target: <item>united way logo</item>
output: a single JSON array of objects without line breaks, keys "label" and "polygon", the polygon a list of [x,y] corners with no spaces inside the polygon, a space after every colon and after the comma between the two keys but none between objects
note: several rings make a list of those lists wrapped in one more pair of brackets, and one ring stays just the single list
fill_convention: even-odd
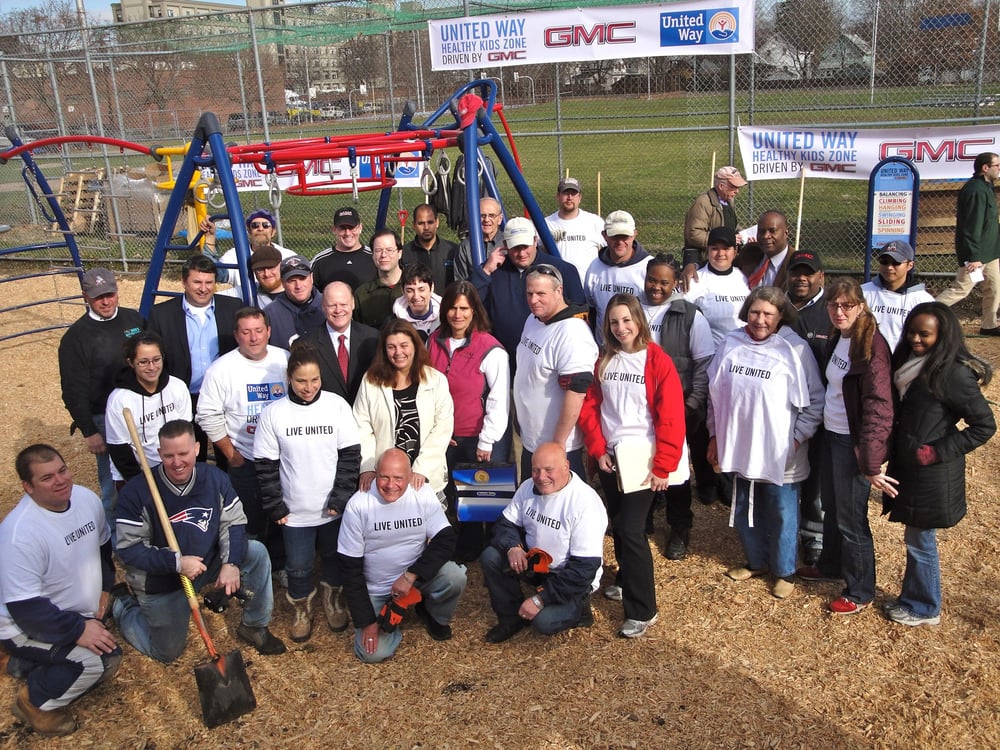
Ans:
[{"label": "united way logo", "polygon": [[709,19],[708,29],[709,35],[714,41],[723,42],[735,42],[738,30],[738,10],[723,10],[716,13]]}]

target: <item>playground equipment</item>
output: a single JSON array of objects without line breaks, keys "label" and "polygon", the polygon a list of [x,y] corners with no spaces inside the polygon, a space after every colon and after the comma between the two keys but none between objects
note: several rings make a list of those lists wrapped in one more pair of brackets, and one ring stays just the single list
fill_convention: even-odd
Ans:
[{"label": "playground equipment", "polygon": [[[176,177],[170,168],[162,187],[171,191],[153,249],[139,310],[146,317],[158,297],[179,294],[159,289],[163,268],[170,252],[200,252],[203,235],[187,236],[184,244],[176,244],[172,237],[182,209],[192,194],[196,209],[208,213],[205,204],[220,211],[212,217],[230,219],[244,303],[255,304],[257,294],[249,272],[250,249],[232,165],[249,164],[266,177],[270,189],[272,205],[281,200],[277,177],[293,178],[286,192],[296,195],[351,195],[356,201],[360,192],[381,190],[375,228],[386,227],[396,166],[404,162],[423,161],[421,184],[426,194],[431,192],[433,174],[428,166],[435,151],[456,147],[465,154],[464,174],[457,176],[464,184],[472,257],[477,264],[486,260],[479,224],[480,177],[484,181],[486,193],[503,204],[492,170],[483,169],[483,149],[489,146],[513,185],[549,254],[559,254],[539,207],[522,174],[512,135],[496,98],[496,84],[491,78],[465,84],[443,105],[421,123],[414,122],[415,106],[408,101],[395,132],[306,138],[246,145],[226,145],[217,115],[204,112],[196,125],[191,142],[183,147],[148,147],[116,139],[87,136],[61,136],[23,144],[9,133],[13,147],[0,155],[0,164],[20,155],[42,191],[35,199],[48,201],[51,219],[62,231],[76,272],[83,273],[71,228],[43,176],[32,161],[31,151],[43,147],[75,142],[104,144],[141,153],[158,160],[182,157]],[[311,182],[304,164],[324,159],[349,161],[349,175]],[[509,150],[493,122],[493,114],[498,115],[510,146]],[[370,172],[362,177],[360,163],[370,163]],[[7,249],[4,254],[23,252],[37,247]]]}]

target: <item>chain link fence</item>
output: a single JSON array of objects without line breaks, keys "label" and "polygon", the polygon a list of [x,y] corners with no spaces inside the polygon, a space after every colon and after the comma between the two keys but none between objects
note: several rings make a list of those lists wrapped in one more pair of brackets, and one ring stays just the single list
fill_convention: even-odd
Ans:
[{"label": "chain link fence", "polygon": [[[685,212],[696,195],[709,187],[714,165],[741,164],[734,144],[737,125],[889,127],[1000,123],[1000,53],[994,43],[998,13],[990,1],[783,0],[757,3],[756,54],[731,57],[670,57],[439,72],[431,70],[426,20],[465,15],[469,10],[445,0],[396,3],[351,1],[272,6],[261,10],[203,14],[181,1],[167,17],[132,22],[129,9],[162,10],[163,5],[115,5],[124,22],[24,33],[13,27],[10,14],[0,19],[0,60],[5,118],[26,141],[55,135],[96,134],[146,145],[183,145],[203,112],[215,112],[229,141],[251,143],[335,134],[392,131],[407,100],[423,115],[437,110],[465,81],[494,78],[525,175],[545,213],[555,210],[555,183],[566,172],[582,181],[584,208],[603,214],[622,208],[635,214],[642,243],[652,250],[680,251]],[[70,145],[40,150],[34,154],[68,209],[83,252],[91,260],[130,263],[148,258],[172,181],[171,167],[114,147]],[[811,179],[805,185],[799,246],[820,251],[834,269],[860,271],[864,259],[867,182]],[[335,208],[352,203],[351,195],[318,197],[274,196],[264,191],[241,193],[244,213],[263,206],[279,213],[282,243],[310,257],[332,243],[331,223]],[[45,213],[20,178],[20,164],[0,166],[0,222],[13,226],[0,240],[4,246],[26,245],[53,236]],[[767,209],[784,210],[794,228],[799,199],[797,180],[752,182],[736,200],[742,226]],[[921,201],[938,232],[946,232],[955,201],[952,186],[929,186]],[[945,241],[923,256],[918,238],[921,273],[951,275],[955,260]],[[491,3],[489,13],[616,4],[605,2]],[[425,200],[420,188],[395,188],[390,217]],[[374,229],[377,193],[361,193],[357,206],[368,228]],[[499,185],[508,215],[522,210],[510,182],[500,175]]]}]

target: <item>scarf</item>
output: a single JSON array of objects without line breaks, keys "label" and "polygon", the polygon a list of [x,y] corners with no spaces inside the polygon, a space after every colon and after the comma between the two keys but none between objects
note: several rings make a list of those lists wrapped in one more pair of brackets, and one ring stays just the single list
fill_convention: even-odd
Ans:
[{"label": "scarf", "polygon": [[914,356],[909,359],[894,373],[893,377],[895,386],[901,398],[905,397],[909,387],[921,372],[926,358],[922,356]]}]

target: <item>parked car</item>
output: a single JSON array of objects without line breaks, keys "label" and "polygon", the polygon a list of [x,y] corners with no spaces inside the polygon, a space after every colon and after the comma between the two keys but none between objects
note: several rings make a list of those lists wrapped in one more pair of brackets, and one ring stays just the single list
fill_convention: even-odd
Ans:
[{"label": "parked car", "polygon": [[333,119],[346,117],[347,112],[343,109],[334,105],[320,107],[320,117],[324,119]]}]

